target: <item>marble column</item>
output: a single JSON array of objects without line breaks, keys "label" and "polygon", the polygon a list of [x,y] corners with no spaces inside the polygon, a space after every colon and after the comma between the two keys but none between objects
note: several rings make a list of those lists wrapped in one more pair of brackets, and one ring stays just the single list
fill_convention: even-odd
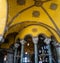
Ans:
[{"label": "marble column", "polygon": [[7,59],[6,63],[13,63],[13,53],[8,53],[7,55]]},{"label": "marble column", "polygon": [[23,63],[23,59],[24,51],[24,44],[27,42],[24,40],[22,40],[20,41],[21,45],[21,54],[20,63]]},{"label": "marble column", "polygon": [[14,63],[18,62],[17,61],[17,49],[19,45],[17,42],[14,46],[15,46],[14,57]]},{"label": "marble column", "polygon": [[50,44],[51,40],[50,38],[46,38],[44,41],[47,45],[48,49],[49,59],[49,63],[52,63],[52,57],[51,48]]},{"label": "marble column", "polygon": [[57,55],[57,57],[58,63],[60,63],[60,44],[58,42],[54,42],[56,43],[54,44],[56,49]]},{"label": "marble column", "polygon": [[38,63],[38,50],[37,46],[38,42],[38,38],[36,37],[37,38],[33,38],[34,47],[35,59],[35,63]]}]

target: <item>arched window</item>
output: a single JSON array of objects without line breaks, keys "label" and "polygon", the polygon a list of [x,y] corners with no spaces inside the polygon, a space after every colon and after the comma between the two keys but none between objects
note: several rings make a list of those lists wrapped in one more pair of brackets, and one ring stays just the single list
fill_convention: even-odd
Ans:
[{"label": "arched window", "polygon": [[27,36],[26,35],[24,39],[26,42],[24,46],[24,54],[23,59],[23,63],[34,63],[34,55],[33,57],[34,53],[34,45],[32,40],[32,36],[28,35]]}]

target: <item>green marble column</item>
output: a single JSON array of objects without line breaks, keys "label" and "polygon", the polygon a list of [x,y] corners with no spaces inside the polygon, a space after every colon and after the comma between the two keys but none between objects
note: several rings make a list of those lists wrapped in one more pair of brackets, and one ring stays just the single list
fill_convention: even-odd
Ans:
[{"label": "green marble column", "polygon": [[23,59],[24,51],[24,45],[26,41],[22,40],[20,41],[21,45],[21,54],[20,63],[23,63]]},{"label": "green marble column", "polygon": [[54,44],[56,49],[57,55],[57,57],[58,63],[60,63],[60,44],[57,42]]},{"label": "green marble column", "polygon": [[38,42],[38,38],[33,38],[34,47],[35,59],[35,63],[38,63],[38,50],[37,46]]},{"label": "green marble column", "polygon": [[16,43],[14,46],[15,46],[14,57],[14,63],[18,62],[17,61],[16,56],[17,58],[17,49],[19,45],[19,44]]}]

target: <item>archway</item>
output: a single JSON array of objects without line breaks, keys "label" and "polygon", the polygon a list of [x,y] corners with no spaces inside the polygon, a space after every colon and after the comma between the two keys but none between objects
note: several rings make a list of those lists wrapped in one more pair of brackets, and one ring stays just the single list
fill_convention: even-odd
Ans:
[{"label": "archway", "polygon": [[[15,39],[15,43],[17,43],[17,46],[20,46],[21,50],[20,49],[18,49],[18,47],[16,47],[14,52],[14,63],[17,61],[22,63],[23,62],[23,57],[25,57],[24,55],[30,54],[28,53],[28,50],[29,50],[29,52],[32,52],[29,50],[30,48],[26,47],[27,46],[28,41],[24,40],[24,39],[27,35],[31,35],[32,38],[32,43],[31,44],[35,45],[32,47],[35,50],[33,51],[34,53],[32,54],[33,56],[32,57],[34,57],[33,60],[31,60],[31,57],[29,58],[31,62],[33,62],[33,63],[38,63],[40,61],[38,60],[38,56],[39,54],[38,54],[38,51],[39,50],[38,47],[37,47],[38,45],[37,45],[38,44],[38,35],[42,33],[44,35],[45,34],[46,37],[45,37],[47,39],[48,38],[47,43],[49,42],[49,40],[52,38],[49,38],[50,37],[53,35],[54,36],[54,34],[52,32],[51,29],[45,26],[42,25],[38,25],[38,24],[31,24],[23,28],[17,35]],[[19,60],[16,60],[17,54],[16,53],[18,53],[18,51],[15,50],[20,50],[19,54],[21,54],[19,55],[20,58],[19,58]],[[52,62],[52,57],[50,57],[50,55],[49,55],[49,59],[51,60],[49,61],[51,63]],[[18,42],[20,42],[21,43],[21,46],[17,43],[17,40],[19,38],[19,41]],[[25,62],[25,58],[24,58],[24,62],[26,63],[27,61]],[[49,48],[51,52],[51,48]],[[44,44],[41,44],[41,45],[44,45]],[[29,39],[27,38],[27,40]],[[24,50],[24,48],[26,49]],[[25,42],[27,42],[25,43]],[[35,43],[35,42],[37,42]],[[28,44],[28,45],[30,45]],[[49,44],[49,45],[51,45]],[[29,55],[28,56],[29,57]],[[28,60],[28,59],[26,58]],[[28,31],[27,30],[28,30]],[[37,44],[36,43],[37,43]],[[50,53],[49,53],[50,54]],[[15,55],[16,54],[16,55]]]},{"label": "archway", "polygon": [[[22,45],[21,48],[22,50],[21,50],[21,59],[20,60],[21,60],[21,63],[22,63],[22,62],[25,63],[29,61],[33,63],[37,63],[40,62],[40,59],[42,63],[45,63],[46,62],[46,63],[54,63],[54,62],[58,62],[55,59],[57,59],[57,57],[55,56],[56,58],[53,57],[54,55],[52,55],[53,54],[52,49],[51,49],[53,46],[51,45],[53,43],[51,42],[52,40],[51,40],[51,37],[52,35],[51,35],[52,33],[49,31],[47,29],[45,30],[45,28],[41,26],[41,27],[36,25],[32,25],[27,27],[27,28],[24,29],[17,35],[16,39],[19,38],[21,39],[21,45]],[[29,55],[28,51],[31,52],[31,51],[28,50],[27,43],[29,47],[29,44],[28,43],[27,40],[24,40],[24,38],[26,37],[26,35],[30,34],[32,38],[32,42],[33,42],[34,46],[33,48],[34,48],[34,54],[33,54],[34,55],[34,59],[33,60],[31,60],[31,57],[28,56],[24,56],[24,55]],[[39,51],[41,49],[41,47],[44,47],[42,48],[42,53],[41,54],[39,54]],[[40,55],[40,57],[42,57],[42,58],[47,58],[47,59],[42,59],[41,58],[39,59],[39,55]],[[43,34],[40,33],[44,30],[44,33]],[[42,36],[42,38],[37,36],[40,34],[40,36]],[[48,33],[46,34],[46,32],[45,31],[48,31]],[[27,36],[27,39],[28,39],[29,36]],[[23,58],[24,58],[24,62],[23,62]],[[40,41],[40,44],[38,44],[39,42]],[[45,48],[46,50],[43,49]],[[40,29],[42,30],[40,31]],[[42,42],[41,40],[43,40]],[[38,46],[40,46],[39,48]],[[46,50],[48,50],[48,52]],[[27,59],[29,57],[29,59]],[[37,29],[37,32],[36,29]],[[28,30],[28,33],[27,30]],[[41,39],[41,40],[38,40]],[[56,51],[53,51],[56,52]],[[32,30],[34,30],[32,31]],[[54,49],[55,47],[53,49]],[[47,56],[45,57],[45,56]],[[52,59],[52,58],[54,58]],[[27,33],[26,32],[27,32]],[[35,32],[35,33],[34,33]],[[51,34],[50,34],[51,33]],[[24,44],[24,45],[23,45]],[[30,44],[31,45],[31,44]],[[23,47],[22,47],[23,46]],[[30,48],[29,48],[30,49]],[[25,60],[26,59],[26,60]]]}]

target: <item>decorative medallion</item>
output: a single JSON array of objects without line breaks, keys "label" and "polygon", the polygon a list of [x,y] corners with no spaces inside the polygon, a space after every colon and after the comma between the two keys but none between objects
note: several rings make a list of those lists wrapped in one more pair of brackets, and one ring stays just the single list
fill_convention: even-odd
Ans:
[{"label": "decorative medallion", "polygon": [[37,28],[33,28],[32,31],[33,32],[37,32],[38,31]]},{"label": "decorative medallion", "polygon": [[49,1],[51,0],[33,0],[35,1],[35,5],[38,6],[40,6],[44,3]]},{"label": "decorative medallion", "polygon": [[39,7],[40,6],[44,3],[36,1],[35,4],[35,6]]},{"label": "decorative medallion", "polygon": [[51,3],[50,9],[55,10],[57,9],[57,4],[53,3]]},{"label": "decorative medallion", "polygon": [[27,1],[23,0],[17,0],[17,4],[21,5],[25,5],[25,2]]},{"label": "decorative medallion", "polygon": [[38,11],[33,11],[32,15],[34,16],[32,17],[39,17],[40,16],[40,12]]}]

